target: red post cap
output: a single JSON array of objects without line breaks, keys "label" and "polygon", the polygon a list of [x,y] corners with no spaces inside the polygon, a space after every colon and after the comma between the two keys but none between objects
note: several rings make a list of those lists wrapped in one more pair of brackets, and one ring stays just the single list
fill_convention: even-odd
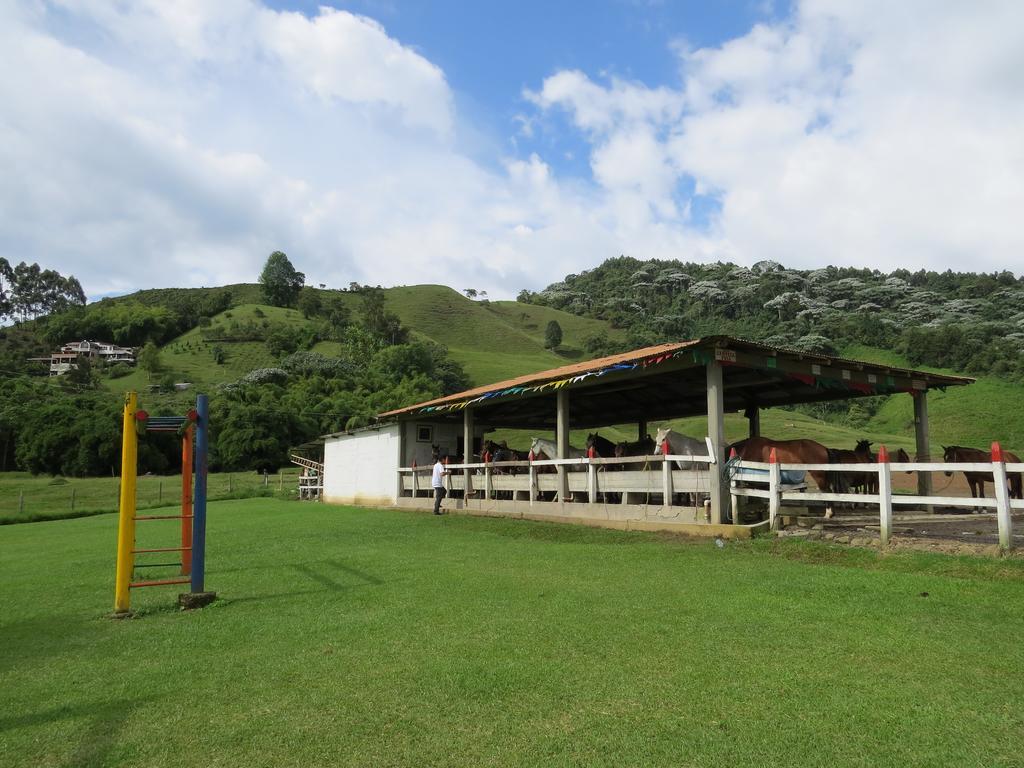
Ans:
[{"label": "red post cap", "polygon": [[1000,445],[998,441],[992,443],[991,450],[991,462],[1003,462],[1003,452]]},{"label": "red post cap", "polygon": [[884,444],[879,446],[878,455],[878,463],[889,463],[889,455],[886,447]]},{"label": "red post cap", "polygon": [[662,454],[666,456],[670,454],[670,447],[668,439],[665,439],[662,443]]},{"label": "red post cap", "polygon": [[532,448],[528,454],[528,461],[532,462],[535,458],[532,450]]},{"label": "red post cap", "polygon": [[141,421],[145,421],[149,418],[149,414],[143,410],[137,410],[135,413],[136,420]]},{"label": "red post cap", "polygon": [[733,459],[737,458],[737,452],[735,448],[736,447],[731,447],[730,450],[729,459]]},{"label": "red post cap", "polygon": [[594,446],[590,446],[587,451],[587,456],[592,459],[596,457],[596,449]]},{"label": "red post cap", "polygon": [[778,463],[776,448],[772,447],[769,454],[769,463],[774,464]]}]

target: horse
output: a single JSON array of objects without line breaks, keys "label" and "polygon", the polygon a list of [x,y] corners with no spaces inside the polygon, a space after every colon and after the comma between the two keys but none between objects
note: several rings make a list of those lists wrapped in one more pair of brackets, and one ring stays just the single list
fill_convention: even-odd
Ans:
[{"label": "horse", "polygon": [[[876,474],[872,473],[857,473],[861,476],[858,481],[851,484],[851,488],[862,488],[864,493],[871,494],[878,493],[878,478]],[[903,463],[909,463],[911,460],[909,454],[903,449],[899,447],[892,455],[890,459],[890,464]],[[878,458],[877,453],[869,453],[871,463],[877,463]],[[909,470],[905,474],[913,474]]]},{"label": "horse", "polygon": [[614,450],[614,457],[619,458],[630,456],[647,456],[655,454],[656,445],[654,439],[648,434],[642,438],[634,442],[621,442],[615,445]]},{"label": "horse", "polygon": [[[740,441],[730,446],[741,460],[768,462],[772,447],[776,450],[777,460],[781,463],[806,464],[822,464],[831,463],[832,453],[823,445],[810,439],[801,439],[777,441],[761,437],[752,437]],[[811,477],[821,492],[828,493],[835,492],[832,477],[836,472],[808,471]],[[831,503],[826,503],[826,518],[830,518],[834,515]]]},{"label": "horse", "polygon": [[[870,450],[871,442],[867,440],[859,440],[853,450],[829,448],[830,456],[830,464],[833,460],[840,463],[863,464],[871,463],[875,457]],[[850,490],[860,489],[865,493],[871,493],[872,483],[872,473],[852,473],[836,472],[834,479],[834,485],[841,493]],[[877,477],[874,477],[874,485],[877,492]]]},{"label": "horse", "polygon": [[[988,463],[992,461],[991,453],[982,450],[957,446],[943,446],[943,461],[949,463]],[[984,498],[984,485],[990,478],[989,473],[981,472],[963,472],[970,487],[973,498]],[[1024,483],[1021,478],[1024,473],[1010,473],[1008,477],[1008,487],[1011,498],[1019,499],[1024,498]],[[1015,454],[1005,451],[1003,453],[1004,461],[1011,463],[1019,463],[1020,459]],[[944,475],[952,477],[953,471],[947,470]]]},{"label": "horse", "polygon": [[[678,455],[706,455],[707,447],[705,442],[682,434],[668,428],[662,428],[657,431],[655,439],[655,453],[663,451],[664,443],[668,443],[670,453]],[[706,462],[699,463],[677,460],[675,465],[682,470],[690,470],[696,468],[706,471],[710,465]]]},{"label": "horse", "polygon": [[[526,453],[509,448],[506,442],[497,443],[491,440],[487,440],[484,444],[484,452],[488,457],[485,461],[496,462],[526,461],[528,457]],[[516,468],[495,467],[493,471],[497,474],[516,474]]]},{"label": "horse", "polygon": [[[558,452],[556,442],[536,437],[532,439],[531,449],[534,459],[558,459]],[[581,449],[569,446],[568,454],[566,458],[586,458],[586,452]],[[567,468],[571,471],[582,471],[586,469],[583,465],[571,465]]]},{"label": "horse", "polygon": [[592,447],[598,457],[608,458],[613,456],[615,451],[615,444],[606,438],[602,437],[597,433],[588,434],[586,446],[588,456]]}]

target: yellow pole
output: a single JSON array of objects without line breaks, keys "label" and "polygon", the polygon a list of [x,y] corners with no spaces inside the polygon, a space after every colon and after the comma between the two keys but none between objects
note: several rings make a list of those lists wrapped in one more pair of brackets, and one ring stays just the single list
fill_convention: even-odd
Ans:
[{"label": "yellow pole", "polygon": [[123,419],[122,457],[119,514],[115,598],[115,614],[128,614],[130,605],[130,581],[134,566],[135,513],[136,508],[137,444],[136,420],[137,398],[136,392],[128,392],[126,396]]}]

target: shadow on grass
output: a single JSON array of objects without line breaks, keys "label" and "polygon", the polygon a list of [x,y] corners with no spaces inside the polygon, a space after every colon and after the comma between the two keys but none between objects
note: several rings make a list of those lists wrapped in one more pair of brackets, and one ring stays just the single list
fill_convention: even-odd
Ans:
[{"label": "shadow on grass", "polygon": [[69,646],[99,635],[99,626],[87,620],[69,619],[63,615],[26,619],[0,624],[0,671],[4,671],[44,659],[48,656],[64,653]]},{"label": "shadow on grass", "polygon": [[151,698],[132,699],[60,706],[37,712],[26,712],[0,718],[0,734],[14,729],[39,727],[47,728],[58,722],[68,719],[86,719],[87,724],[80,740],[71,751],[64,764],[71,766],[97,766],[107,764],[110,751],[114,746],[125,722],[132,711],[141,705],[151,702]]},{"label": "shadow on grass", "polygon": [[[289,564],[285,566],[309,580],[319,584],[322,588],[315,589],[293,590],[285,592],[261,595],[252,595],[224,600],[225,605],[300,597],[327,592],[337,593],[350,591],[355,589],[381,585],[386,582],[372,574],[334,560],[324,560],[309,564]],[[316,569],[316,565],[327,566],[357,579],[361,583],[341,583],[322,567]]]}]

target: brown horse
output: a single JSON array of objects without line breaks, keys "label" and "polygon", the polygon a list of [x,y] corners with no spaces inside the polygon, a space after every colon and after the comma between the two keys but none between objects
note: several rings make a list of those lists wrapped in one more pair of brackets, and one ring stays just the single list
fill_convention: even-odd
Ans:
[{"label": "brown horse", "polygon": [[587,454],[589,455],[591,447],[593,448],[597,457],[604,458],[610,458],[614,455],[615,449],[615,444],[610,440],[601,436],[597,433],[593,433],[588,435],[586,443]]},{"label": "brown horse", "polygon": [[[871,441],[859,440],[853,450],[843,449],[829,449],[831,461],[836,461],[840,463],[861,464],[870,463],[877,458],[870,451]],[[872,485],[872,473],[860,473],[836,472],[832,478],[834,486],[838,492],[861,489],[866,493],[870,493]],[[877,490],[877,476],[874,483]]]},{"label": "brown horse", "polygon": [[[943,461],[949,463],[990,463],[992,459],[991,453],[982,450],[957,446],[943,446],[944,455]],[[984,484],[992,479],[990,473],[981,472],[964,472],[972,494],[972,498],[984,498]],[[1008,488],[1011,498],[1024,499],[1024,482],[1022,482],[1022,473],[1010,473],[1008,477]],[[1012,463],[1020,463],[1018,456],[1005,450],[1003,456],[1005,462]],[[953,471],[946,471],[945,476],[952,476]]]},{"label": "brown horse", "polygon": [[[831,463],[835,460],[830,449],[815,441],[807,439],[777,441],[761,437],[753,437],[735,443],[730,448],[735,449],[738,457],[744,460],[768,463],[772,447],[776,450],[777,460],[781,463],[808,464],[820,464]],[[834,472],[810,471],[808,473],[822,492],[829,493],[835,492]],[[832,517],[832,507],[830,503],[826,507],[826,517]]]}]

